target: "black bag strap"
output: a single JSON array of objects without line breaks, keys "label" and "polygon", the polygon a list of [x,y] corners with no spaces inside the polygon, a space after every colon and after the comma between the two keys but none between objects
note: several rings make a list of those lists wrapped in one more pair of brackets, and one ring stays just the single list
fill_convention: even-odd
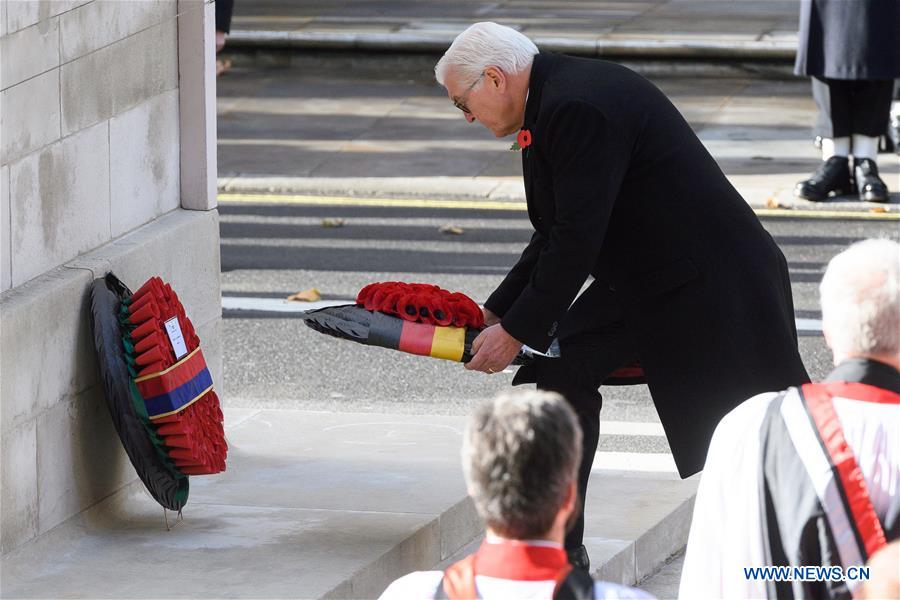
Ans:
[{"label": "black bag strap", "polygon": [[591,575],[585,570],[575,568],[570,571],[568,575],[556,588],[553,595],[554,600],[593,600],[595,597],[595,582]]}]

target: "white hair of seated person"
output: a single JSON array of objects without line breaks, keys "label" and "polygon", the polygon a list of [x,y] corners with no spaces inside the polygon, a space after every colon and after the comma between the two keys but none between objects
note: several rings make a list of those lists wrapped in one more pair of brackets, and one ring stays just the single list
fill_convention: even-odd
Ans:
[{"label": "white hair of seated person", "polygon": [[542,539],[551,529],[576,481],[581,460],[582,432],[576,416],[562,396],[554,392],[535,390],[506,391],[477,407],[470,418],[463,437],[462,464],[468,491],[480,516],[491,531],[507,539]]},{"label": "white hair of seated person", "polygon": [[452,70],[460,82],[474,82],[488,66],[493,66],[510,75],[522,72],[531,66],[534,57],[539,51],[535,44],[527,37],[514,29],[491,22],[480,22],[472,25],[458,35],[435,67],[435,75],[439,84],[444,85],[447,71]]},{"label": "white hair of seated person", "polygon": [[826,340],[833,353],[836,364],[848,358],[856,357],[873,358],[900,368],[900,244],[887,239],[869,239],[852,245],[830,261],[820,286],[823,328]]}]

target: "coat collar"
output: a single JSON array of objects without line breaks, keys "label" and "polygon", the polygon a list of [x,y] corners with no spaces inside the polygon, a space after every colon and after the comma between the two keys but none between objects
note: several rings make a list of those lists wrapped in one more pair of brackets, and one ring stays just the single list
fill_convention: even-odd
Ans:
[{"label": "coat collar", "polygon": [[558,54],[547,52],[542,52],[534,56],[529,81],[528,97],[526,102],[523,129],[531,129],[536,121],[541,101],[541,97],[544,85],[549,77],[555,64],[559,58]]},{"label": "coat collar", "polygon": [[841,362],[828,376],[825,381],[837,381],[858,382],[894,392],[900,395],[900,372],[887,364],[872,360],[859,358],[853,358]]}]

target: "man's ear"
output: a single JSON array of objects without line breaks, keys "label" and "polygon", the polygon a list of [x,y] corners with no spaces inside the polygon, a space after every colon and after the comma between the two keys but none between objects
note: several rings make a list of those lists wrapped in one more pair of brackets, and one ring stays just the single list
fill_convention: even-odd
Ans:
[{"label": "man's ear", "polygon": [[485,67],[485,77],[487,85],[496,89],[497,91],[504,92],[508,85],[508,80],[506,74],[500,69],[494,66]]},{"label": "man's ear", "polygon": [[577,480],[573,480],[568,487],[566,493],[565,500],[563,504],[564,508],[569,511],[574,510],[574,508],[578,498],[578,493]]}]

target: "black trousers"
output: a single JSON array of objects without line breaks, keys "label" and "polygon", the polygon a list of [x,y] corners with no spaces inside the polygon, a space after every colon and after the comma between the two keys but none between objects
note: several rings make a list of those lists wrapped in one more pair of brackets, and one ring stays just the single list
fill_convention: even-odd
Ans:
[{"label": "black trousers", "polygon": [[819,108],[819,113],[813,134],[828,138],[848,137],[854,134],[876,137],[883,135],[889,116],[893,84],[893,80],[845,80],[821,79],[813,77],[812,82],[813,96]]},{"label": "black trousers", "polygon": [[561,357],[553,359],[540,359],[520,369],[512,384],[536,383],[538,389],[554,391],[564,396],[578,417],[583,434],[582,458],[578,478],[578,486],[580,502],[579,514],[565,540],[566,550],[575,549],[582,545],[585,525],[584,502],[589,478],[599,439],[599,416],[602,404],[599,388],[604,379],[619,367],[631,363],[637,356],[636,348],[624,325],[621,312],[606,283],[594,281],[574,303],[560,325],[559,334]]}]

